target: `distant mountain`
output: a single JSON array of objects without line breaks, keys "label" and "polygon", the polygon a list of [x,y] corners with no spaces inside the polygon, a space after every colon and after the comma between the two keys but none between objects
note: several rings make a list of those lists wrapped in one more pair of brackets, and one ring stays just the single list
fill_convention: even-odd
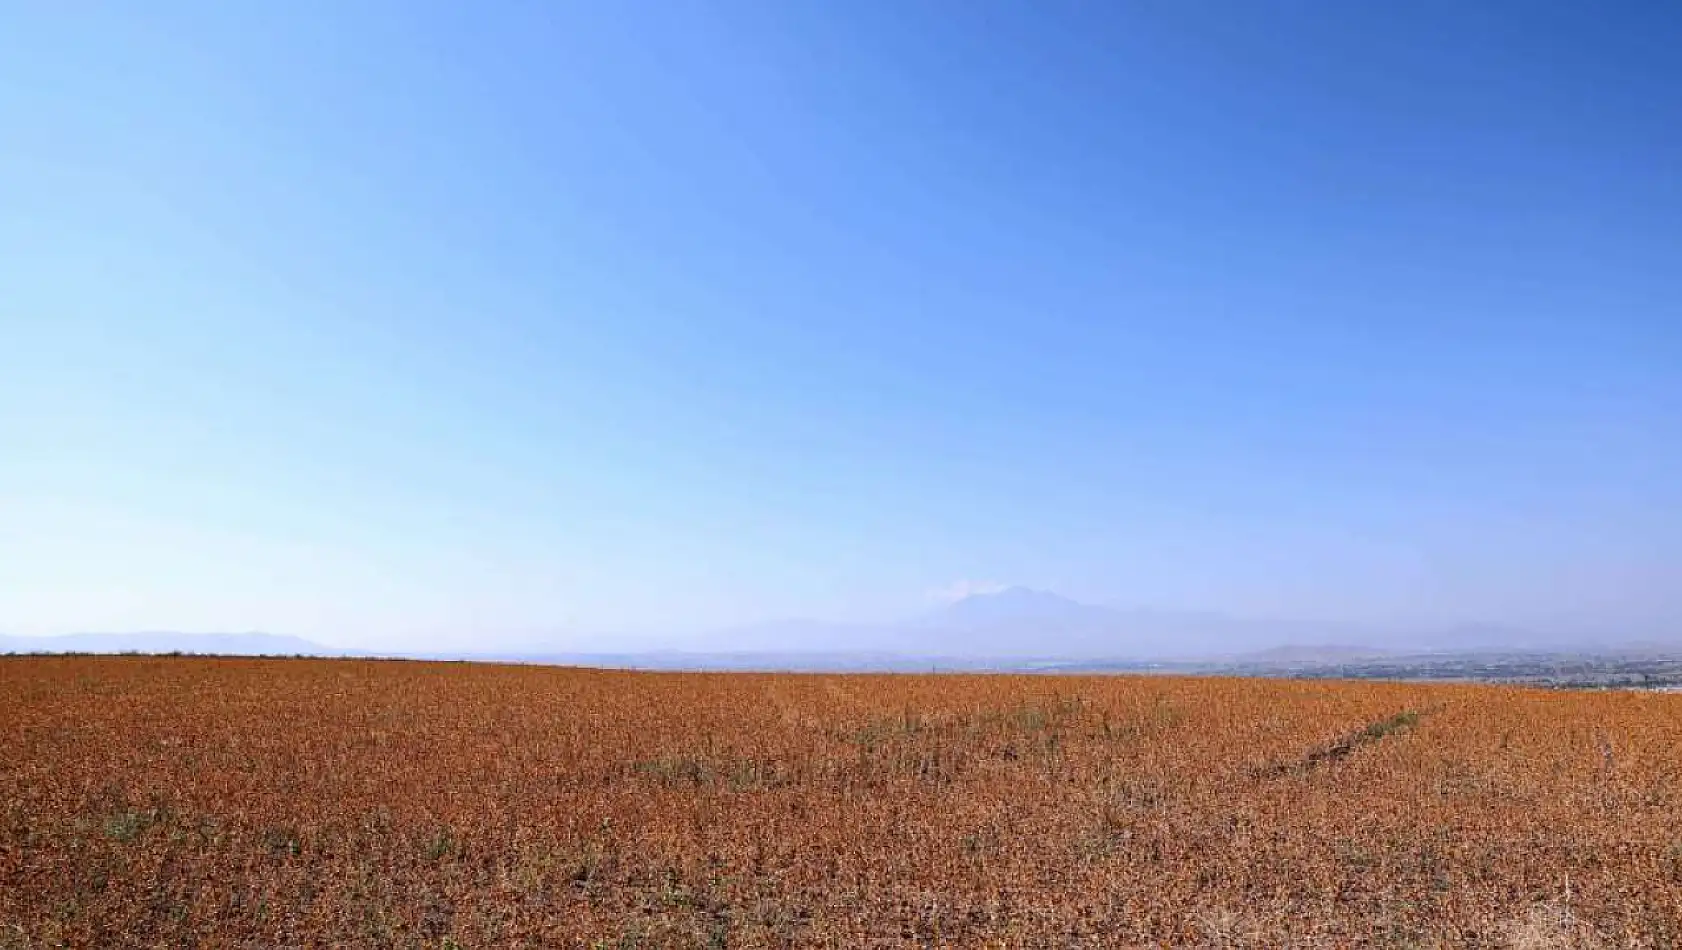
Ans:
[{"label": "distant mountain", "polygon": [[155,654],[172,652],[225,655],[303,655],[330,656],[347,655],[347,651],[329,647],[296,637],[258,633],[220,633],[136,632],[132,633],[86,633],[45,637],[0,636],[0,653],[93,653],[98,654],[143,653]]},{"label": "distant mountain", "polygon": [[[894,624],[834,624],[808,620],[775,622],[717,632],[705,639],[708,650],[778,653],[790,652],[884,654],[905,657],[960,657],[972,660],[1093,660],[1144,661],[1246,658],[1273,662],[1332,661],[1397,652],[1452,652],[1479,649],[1560,647],[1564,641],[1517,629],[1487,625],[1417,630],[1387,629],[1346,623],[1235,618],[1218,613],[1111,607],[1083,603],[1050,591],[1015,586],[998,592],[973,594],[917,618]],[[1274,651],[1275,656],[1256,656],[1260,651]]]},{"label": "distant mountain", "polygon": [[1054,593],[1017,587],[990,594],[977,594],[957,602],[923,620],[923,627],[941,631],[976,650],[999,656],[1052,656],[1083,659],[1103,658],[1149,660],[1202,658],[1293,645],[1312,650],[1322,645],[1365,644],[1378,639],[1372,631],[1347,624],[1242,619],[1211,612],[1109,607],[1082,603]]},{"label": "distant mountain", "polygon": [[1209,613],[1115,608],[1083,603],[1049,591],[1014,586],[997,592],[974,594],[905,622],[881,624],[839,624],[808,620],[779,621],[716,631],[702,639],[706,651],[786,653],[790,652],[879,654],[925,658],[960,657],[968,660],[1107,659],[1130,660],[1194,657],[1241,652],[1292,643],[1314,644],[1360,642],[1359,631],[1340,625],[1246,621]]},{"label": "distant mountain", "polygon": [[1393,651],[1373,647],[1327,644],[1315,646],[1285,645],[1242,654],[1231,658],[1237,662],[1264,664],[1322,664],[1343,663],[1394,656]]},{"label": "distant mountain", "polygon": [[[1136,669],[1219,665],[1305,667],[1371,660],[1388,656],[1510,651],[1614,651],[1609,639],[1593,643],[1492,625],[1469,625],[1438,629],[1387,629],[1337,623],[1245,619],[1207,612],[1142,609],[1086,604],[1050,591],[1013,587],[995,592],[974,594],[898,623],[839,623],[805,619],[775,621],[714,631],[660,651],[624,647],[593,653],[538,644],[473,651],[397,651],[380,655],[658,669],[947,670]],[[84,634],[52,638],[0,637],[0,652],[168,653],[344,656],[370,654],[330,647],[295,637],[255,633],[200,634],[154,633]],[[1676,651],[1682,643],[1649,645],[1646,652]]]},{"label": "distant mountain", "polygon": [[1017,586],[992,593],[970,595],[954,602],[927,618],[925,622],[940,625],[972,628],[1002,623],[1078,624],[1102,621],[1110,612],[1105,608],[1084,604],[1052,592]]},{"label": "distant mountain", "polygon": [[1082,603],[1052,592],[1015,586],[998,592],[969,595],[909,624],[903,639],[928,651],[992,657],[1062,657],[1099,655],[1136,656],[1150,651],[1117,611]]}]

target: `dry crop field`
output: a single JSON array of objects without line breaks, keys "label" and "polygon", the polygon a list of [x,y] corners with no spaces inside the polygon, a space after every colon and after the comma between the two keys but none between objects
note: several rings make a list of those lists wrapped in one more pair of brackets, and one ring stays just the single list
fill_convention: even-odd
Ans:
[{"label": "dry crop field", "polygon": [[213,946],[601,947],[1676,946],[1682,943],[1682,696],[1458,686],[1124,677],[663,674],[414,662],[85,657],[0,659],[0,947]]}]

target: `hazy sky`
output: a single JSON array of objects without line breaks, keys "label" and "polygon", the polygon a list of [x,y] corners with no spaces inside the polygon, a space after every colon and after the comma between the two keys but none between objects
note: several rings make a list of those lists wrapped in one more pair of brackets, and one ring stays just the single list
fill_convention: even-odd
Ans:
[{"label": "hazy sky", "polygon": [[1682,5],[1667,3],[1020,2],[240,2],[0,3],[0,632],[256,628],[346,643],[446,645],[585,631],[704,627],[788,615],[868,619],[917,612],[938,595],[1020,582],[1095,601],[1335,619],[1682,626]]}]

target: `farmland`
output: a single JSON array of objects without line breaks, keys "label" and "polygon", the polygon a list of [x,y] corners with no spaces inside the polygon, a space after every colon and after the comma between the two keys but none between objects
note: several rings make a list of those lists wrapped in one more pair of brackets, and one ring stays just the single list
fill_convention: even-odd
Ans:
[{"label": "farmland", "polygon": [[70,657],[0,659],[0,947],[207,946],[597,947],[1682,946],[1682,694],[1550,691],[1468,685],[1163,677],[897,676],[635,673],[555,668],[381,661]]}]

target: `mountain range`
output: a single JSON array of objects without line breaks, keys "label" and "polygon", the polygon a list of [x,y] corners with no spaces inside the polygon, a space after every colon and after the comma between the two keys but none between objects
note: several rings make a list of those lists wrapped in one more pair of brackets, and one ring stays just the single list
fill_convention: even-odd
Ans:
[{"label": "mountain range", "polygon": [[325,656],[344,655],[348,652],[297,637],[262,633],[190,633],[159,631],[126,633],[84,633],[46,637],[0,636],[0,653],[79,653],[110,654],[133,652],[158,654],[171,652],[225,655],[275,656],[306,655]]},{"label": "mountain range", "polygon": [[[418,658],[503,660],[669,668],[774,669],[927,669],[1034,668],[1066,661],[1144,663],[1177,660],[1252,659],[1261,662],[1330,661],[1387,654],[1507,650],[1516,651],[1611,650],[1611,646],[1493,625],[1408,630],[1339,623],[1243,619],[1216,613],[1118,608],[1084,603],[1047,591],[1015,586],[995,592],[972,594],[926,614],[897,623],[867,624],[795,619],[719,629],[695,639],[698,649],[612,653],[561,652],[534,645],[518,650],[449,653],[415,652],[400,654]],[[162,653],[171,652],[235,655],[371,655],[293,637],[259,633],[196,634],[160,633],[85,634],[44,638],[0,636],[0,652]]]},{"label": "mountain range", "polygon": [[1580,646],[1569,638],[1488,624],[1426,629],[1389,628],[1337,622],[1250,619],[1210,612],[1111,607],[1084,603],[1047,591],[1014,586],[997,592],[970,595],[920,617],[891,624],[841,624],[809,620],[790,620],[715,631],[704,638],[710,648],[742,652],[785,651],[793,647],[824,652],[855,651],[922,656],[1009,659],[1046,658],[1163,660],[1245,655],[1261,651],[1294,650],[1340,655],[1397,651],[1450,651],[1496,649],[1557,649]]}]

